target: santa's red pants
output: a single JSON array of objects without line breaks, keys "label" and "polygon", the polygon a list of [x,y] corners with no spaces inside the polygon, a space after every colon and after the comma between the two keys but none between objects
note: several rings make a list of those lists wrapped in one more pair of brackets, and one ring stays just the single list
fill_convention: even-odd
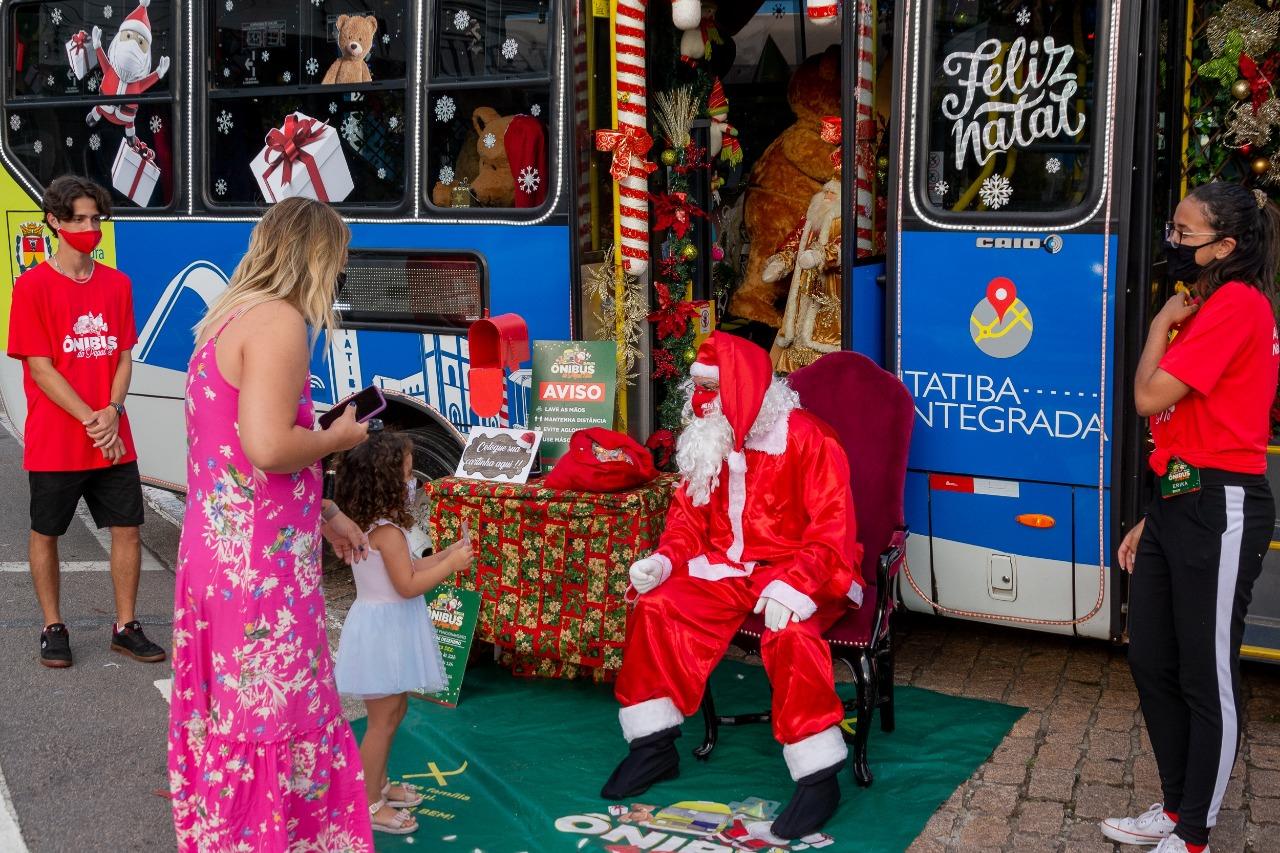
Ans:
[{"label": "santa's red pants", "polygon": [[[779,566],[758,569],[751,577],[732,577],[711,581],[684,575],[674,576],[639,599],[629,620],[627,646],[614,694],[623,707],[621,718],[628,741],[675,725],[698,710],[710,673],[720,661],[732,637],[755,606],[763,588],[782,573]],[[806,621],[793,622],[780,632],[764,630],[760,654],[773,689],[771,714],[774,736],[786,746],[825,732],[828,739],[845,714],[834,688],[832,657],[822,634],[844,614],[849,601],[829,593],[813,598],[818,610]]]}]

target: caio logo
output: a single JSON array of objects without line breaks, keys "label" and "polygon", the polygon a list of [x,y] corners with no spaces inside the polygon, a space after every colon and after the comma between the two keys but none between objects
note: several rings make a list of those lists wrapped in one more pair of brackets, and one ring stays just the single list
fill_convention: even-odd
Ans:
[{"label": "caio logo", "polygon": [[976,237],[975,242],[976,247],[980,249],[1042,249],[1051,255],[1060,252],[1063,246],[1062,237],[1056,234],[1050,234],[1043,237]]}]

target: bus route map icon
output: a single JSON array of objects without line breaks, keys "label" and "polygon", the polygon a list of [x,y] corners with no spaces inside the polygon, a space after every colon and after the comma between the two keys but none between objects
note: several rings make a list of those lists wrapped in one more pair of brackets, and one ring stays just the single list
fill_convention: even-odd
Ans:
[{"label": "bus route map icon", "polygon": [[987,355],[996,358],[1007,358],[1018,355],[1029,343],[1032,335],[1033,323],[1029,308],[1018,298],[1015,284],[1009,278],[997,277],[988,283],[986,295],[974,308],[970,318],[970,330],[974,343]]}]

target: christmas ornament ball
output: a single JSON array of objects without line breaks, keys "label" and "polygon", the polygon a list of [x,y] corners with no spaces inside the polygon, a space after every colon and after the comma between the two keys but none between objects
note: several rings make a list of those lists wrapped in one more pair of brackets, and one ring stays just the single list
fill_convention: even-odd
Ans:
[{"label": "christmas ornament ball", "polygon": [[660,157],[662,163],[667,166],[672,166],[676,164],[678,155],[676,151],[672,149],[667,149],[662,151]]},{"label": "christmas ornament ball", "polygon": [[1251,152],[1252,148],[1252,144],[1248,143],[1244,143],[1240,148],[1241,153],[1247,156]]},{"label": "christmas ornament ball", "polygon": [[693,363],[696,359],[697,353],[696,349],[692,347],[687,347],[681,354],[682,363],[687,366]]},{"label": "christmas ornament ball", "polygon": [[1264,175],[1269,169],[1271,164],[1268,158],[1264,157],[1259,157],[1254,159],[1251,165],[1252,171],[1257,175]]},{"label": "christmas ornament ball", "polygon": [[1231,85],[1231,92],[1234,97],[1239,100],[1243,100],[1249,97],[1251,93],[1251,87],[1248,81],[1243,79],[1238,79]]},{"label": "christmas ornament ball", "polygon": [[877,168],[882,171],[887,170],[889,163],[889,157],[881,155],[877,160]]},{"label": "christmas ornament ball", "polygon": [[694,260],[698,255],[698,250],[694,245],[690,244],[684,246],[681,251],[681,255],[684,260]]}]

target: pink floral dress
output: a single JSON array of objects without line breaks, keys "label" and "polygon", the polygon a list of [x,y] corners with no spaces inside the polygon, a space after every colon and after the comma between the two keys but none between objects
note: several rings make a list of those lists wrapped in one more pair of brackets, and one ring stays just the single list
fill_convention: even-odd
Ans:
[{"label": "pink floral dress", "polygon": [[[342,716],[325,629],[325,604],[321,589],[320,472],[318,464],[295,474],[267,474],[252,468],[237,436],[238,391],[220,375],[215,358],[216,335],[191,358],[187,381],[188,493],[177,567],[172,661],[174,668],[168,758],[174,822],[180,851],[327,853],[373,850],[359,754],[350,726]],[[310,428],[314,417],[308,389],[300,398],[296,424]]]}]

